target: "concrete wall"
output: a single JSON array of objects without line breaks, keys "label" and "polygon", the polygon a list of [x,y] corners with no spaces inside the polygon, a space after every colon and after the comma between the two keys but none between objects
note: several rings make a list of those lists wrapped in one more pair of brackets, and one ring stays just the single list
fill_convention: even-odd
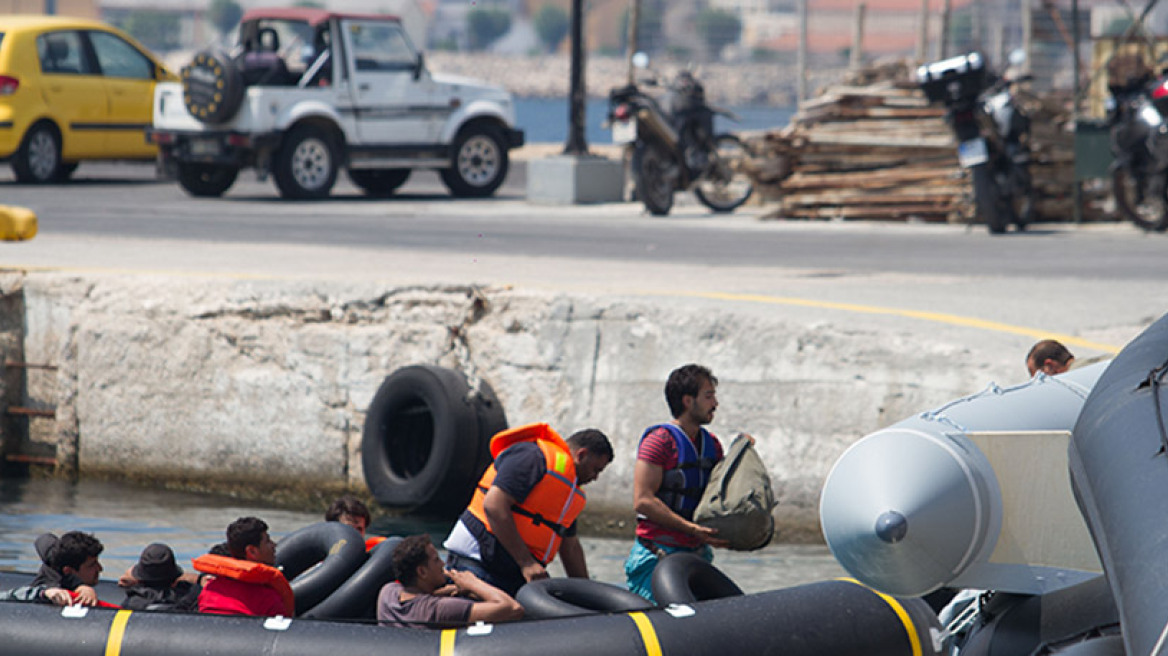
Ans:
[{"label": "concrete wall", "polygon": [[487,379],[499,396],[511,425],[545,420],[565,434],[590,425],[606,432],[614,442],[616,460],[589,490],[591,513],[606,509],[611,522],[628,525],[634,448],[643,427],[669,418],[662,386],[670,369],[693,360],[709,366],[720,379],[718,412],[712,429],[726,440],[741,430],[752,433],[771,472],[780,502],[778,518],[787,537],[818,535],[817,495],[830,466],[848,444],[874,429],[980,388],[996,377],[1007,382],[1019,378],[1017,353],[994,363],[953,366],[969,355],[957,344],[871,326],[830,323],[761,311],[741,312],[692,300],[606,298],[459,286],[391,287],[368,284],[310,283],[36,273],[2,278],[0,294],[23,286],[26,360],[60,367],[38,402],[57,407],[55,434],[61,456],[74,449],[81,475],[105,474],[275,497],[287,492],[362,486],[359,450],[365,410],[384,377],[401,366],[430,362]]}]

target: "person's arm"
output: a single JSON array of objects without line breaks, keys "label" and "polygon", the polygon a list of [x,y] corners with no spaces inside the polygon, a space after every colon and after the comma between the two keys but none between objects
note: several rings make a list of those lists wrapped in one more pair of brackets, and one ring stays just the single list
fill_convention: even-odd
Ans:
[{"label": "person's arm", "polygon": [[505,592],[479,579],[473,572],[465,571],[447,570],[446,572],[460,593],[468,593],[481,601],[474,602],[469,612],[468,623],[509,621],[521,619],[523,615],[523,610],[520,604]]},{"label": "person's arm", "polygon": [[577,536],[574,535],[563,538],[559,551],[561,562],[567,576],[575,578],[589,578],[585,555],[581,544]]},{"label": "person's arm", "polygon": [[703,543],[718,547],[729,547],[729,541],[717,538],[717,530],[697,524],[682,517],[673,511],[656,495],[661,486],[664,476],[664,470],[660,466],[638,458],[634,467],[634,508],[636,512],[661,527],[696,537]]},{"label": "person's arm", "polygon": [[527,582],[548,577],[546,568],[534,558],[518,532],[511,509],[517,502],[515,498],[498,487],[492,485],[485,494],[483,507],[489,522],[491,532],[518,565]]},{"label": "person's arm", "polygon": [[98,604],[98,599],[96,591],[92,586],[82,584],[78,586],[74,589],[75,601],[76,604],[93,607]]},{"label": "person's arm", "polygon": [[[0,601],[12,601],[46,603],[55,603],[59,605],[69,605],[72,600],[67,591],[60,588],[48,588],[42,584],[34,586],[23,586],[10,590],[0,591]],[[66,603],[56,603],[60,592],[64,592]],[[48,595],[52,592],[53,596]]]}]

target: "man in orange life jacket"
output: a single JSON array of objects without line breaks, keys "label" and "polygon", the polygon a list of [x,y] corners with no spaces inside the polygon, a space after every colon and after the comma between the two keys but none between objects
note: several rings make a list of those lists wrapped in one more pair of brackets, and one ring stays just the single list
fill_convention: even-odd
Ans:
[{"label": "man in orange life jacket", "polygon": [[587,501],[579,487],[593,481],[613,459],[613,451],[608,439],[600,430],[586,429],[573,434],[566,442],[546,424],[532,424],[503,431],[493,437],[490,446],[494,461],[480,480],[470,504],[460,517],[444,544],[448,554],[447,564],[450,569],[471,571],[481,579],[513,596],[525,582],[548,577],[546,566],[560,552],[565,572],[571,577],[588,578],[588,573],[583,550],[576,535],[576,518]]},{"label": "man in orange life jacket", "polygon": [[725,547],[730,543],[717,537],[717,530],[692,522],[694,512],[704,492],[714,465],[723,458],[723,450],[719,440],[702,427],[711,423],[718,404],[715,391],[717,380],[708,368],[695,364],[687,364],[670,373],[664,391],[674,421],[649,427],[642,435],[634,468],[634,507],[637,513],[636,540],[624,567],[629,589],[654,602],[651,587],[652,575],[661,556],[678,551],[692,551],[709,562],[714,558],[710,546]]},{"label": "man in orange life jacket", "polygon": [[[205,584],[198,600],[199,611],[204,613],[261,616],[290,615],[286,602],[279,592],[271,586],[238,580],[222,575],[217,575]],[[256,517],[243,517],[229,525],[226,532],[228,548],[233,559],[275,567],[276,544],[270,537],[267,524]]]}]

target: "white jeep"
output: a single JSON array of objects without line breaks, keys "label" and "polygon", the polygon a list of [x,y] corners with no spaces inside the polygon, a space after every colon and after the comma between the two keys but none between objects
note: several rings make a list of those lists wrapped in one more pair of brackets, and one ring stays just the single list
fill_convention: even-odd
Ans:
[{"label": "white jeep", "polygon": [[340,169],[345,168],[354,184],[373,196],[389,196],[405,182],[414,168],[436,169],[452,194],[459,197],[490,197],[504,181],[509,165],[508,150],[523,145],[524,133],[516,128],[512,97],[505,90],[468,79],[430,74],[396,17],[347,14],[311,8],[280,8],[247,10],[239,28],[239,43],[231,53],[212,50],[199,53],[181,72],[181,82],[158,83],[155,91],[153,125],[146,136],[159,146],[160,166],[194,196],[219,196],[232,186],[241,168],[254,166],[261,181],[271,172],[283,198],[324,198],[330,193]]}]

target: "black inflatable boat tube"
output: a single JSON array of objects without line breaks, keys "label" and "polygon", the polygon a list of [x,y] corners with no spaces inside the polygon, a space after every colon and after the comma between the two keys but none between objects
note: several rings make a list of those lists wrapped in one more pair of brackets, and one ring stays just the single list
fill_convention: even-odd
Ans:
[{"label": "black inflatable boat tube", "polygon": [[276,554],[276,563],[288,579],[295,595],[296,611],[298,615],[312,608],[327,598],[365,563],[367,559],[363,537],[356,529],[343,523],[325,521],[304,527],[288,535],[278,543]]},{"label": "black inflatable boat tube", "polygon": [[839,580],[650,611],[519,622],[437,631],[383,627],[339,622],[177,614],[88,609],[82,617],[66,617],[61,608],[47,605],[9,602],[0,603],[0,635],[4,635],[4,652],[29,656],[234,656],[238,654],[263,654],[267,656],[368,656],[372,655],[505,656],[555,653],[559,656],[633,655],[722,656],[730,652],[758,656],[938,656],[940,628],[932,611],[920,599],[898,600],[875,592],[855,582]]},{"label": "black inflatable boat tube", "polygon": [[1160,319],[1124,348],[1099,379],[1085,403],[1074,428],[1070,451],[1070,464],[1073,487],[1112,590],[1118,610],[1127,653],[1142,656],[1168,653],[1168,568],[1163,566],[1168,550],[1168,436],[1162,433],[1161,419],[1168,426],[1168,380],[1158,368],[1168,362],[1168,315]]}]

